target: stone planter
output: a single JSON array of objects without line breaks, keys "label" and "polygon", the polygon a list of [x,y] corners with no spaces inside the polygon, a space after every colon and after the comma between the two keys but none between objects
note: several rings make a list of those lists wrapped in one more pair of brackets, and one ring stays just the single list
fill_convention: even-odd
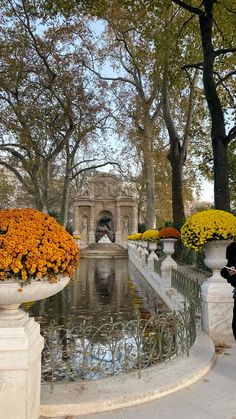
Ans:
[{"label": "stone planter", "polygon": [[227,263],[226,254],[226,248],[232,240],[216,240],[207,242],[204,246],[203,249],[205,253],[205,263],[212,271],[212,276],[201,286],[203,321],[203,330],[207,332],[214,340],[226,338],[230,335],[232,335],[231,327],[233,303],[232,292],[232,288],[225,279],[221,277],[220,272],[221,268]]},{"label": "stone planter", "polygon": [[211,269],[213,273],[211,277],[209,278],[207,282],[214,282],[212,281],[221,282],[225,282],[225,279],[221,277],[220,272],[221,268],[227,263],[226,254],[226,249],[228,245],[233,241],[231,240],[215,240],[207,242],[204,246],[203,250],[205,254],[205,258],[204,261],[207,267]]},{"label": "stone planter", "polygon": [[32,282],[21,289],[19,282],[9,281],[0,282],[0,395],[1,417],[5,417],[9,419],[38,419],[40,415],[41,362],[41,352],[43,348],[43,339],[40,333],[40,326],[22,310],[19,307],[21,303],[28,301],[34,301],[46,298],[59,292],[69,283],[69,277],[64,277],[56,283],[52,283],[45,281]]},{"label": "stone planter", "polygon": [[57,282],[53,283],[46,280],[37,281],[33,281],[29,284],[25,286],[21,287],[20,283],[12,280],[7,280],[0,283],[0,323],[4,318],[9,319],[17,319],[26,316],[26,313],[22,310],[18,308],[22,303],[31,301],[35,301],[47,298],[59,292],[67,285],[70,279],[69,277],[61,277]]},{"label": "stone planter", "polygon": [[163,244],[163,251],[166,256],[165,262],[169,264],[173,264],[174,261],[174,265],[176,265],[175,261],[172,259],[171,255],[174,253],[175,249],[175,242],[178,240],[174,238],[166,238],[164,239],[160,239],[160,240]]}]

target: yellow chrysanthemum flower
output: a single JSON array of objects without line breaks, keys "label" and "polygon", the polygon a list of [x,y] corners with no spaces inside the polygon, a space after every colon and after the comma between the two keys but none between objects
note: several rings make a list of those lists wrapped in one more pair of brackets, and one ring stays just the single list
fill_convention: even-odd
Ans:
[{"label": "yellow chrysanthemum flower", "polygon": [[187,247],[193,248],[198,251],[207,241],[214,240],[221,240],[234,239],[236,236],[236,217],[232,214],[228,212],[221,210],[207,210],[198,212],[193,215],[187,219],[185,223],[181,229],[181,237],[183,244]]},{"label": "yellow chrysanthemum flower", "polygon": [[159,240],[159,231],[157,230],[146,230],[143,234],[143,235],[142,239],[146,241],[148,241],[155,242]]},{"label": "yellow chrysanthemum flower", "polygon": [[142,233],[135,233],[133,234],[128,236],[127,239],[130,240],[142,240],[142,235],[143,237]]}]

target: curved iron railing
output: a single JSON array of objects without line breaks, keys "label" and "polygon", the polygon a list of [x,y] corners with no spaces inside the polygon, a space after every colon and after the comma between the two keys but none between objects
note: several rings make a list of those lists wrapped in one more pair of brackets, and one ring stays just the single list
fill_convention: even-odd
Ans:
[{"label": "curved iron railing", "polygon": [[46,328],[41,331],[46,341],[42,357],[42,378],[43,382],[51,383],[51,390],[54,383],[102,378],[116,374],[126,373],[132,370],[137,370],[140,377],[141,370],[151,365],[162,362],[182,354],[188,354],[190,348],[196,339],[195,306],[191,305],[183,310],[165,313],[158,313],[148,319],[138,318],[127,323],[110,321],[103,324],[99,327],[95,326],[90,322],[84,321],[78,326],[58,326],[53,322]]},{"label": "curved iron railing", "polygon": [[202,313],[201,290],[201,285],[199,284],[197,279],[191,277],[184,273],[172,268],[171,279],[171,286],[184,296],[187,304],[194,306],[195,317],[196,327],[202,328]]},{"label": "curved iron railing", "polygon": [[201,285],[199,284],[198,283],[197,279],[194,279],[189,276],[185,273],[184,273],[172,268],[171,279],[171,286],[174,288],[184,296],[190,304],[195,304],[198,309],[202,308],[201,307]]}]

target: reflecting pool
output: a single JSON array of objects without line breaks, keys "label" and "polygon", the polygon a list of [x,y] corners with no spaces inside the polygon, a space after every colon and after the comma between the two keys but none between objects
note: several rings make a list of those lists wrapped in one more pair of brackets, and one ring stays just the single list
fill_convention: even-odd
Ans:
[{"label": "reflecting pool", "polygon": [[143,318],[148,318],[159,310],[167,310],[166,306],[132,264],[126,259],[86,259],[81,259],[79,268],[74,277],[66,288],[61,292],[47,299],[33,303],[24,304],[23,308],[28,311],[30,315],[35,317],[40,322],[42,327],[47,326],[52,319],[59,325],[67,324],[74,325],[78,325],[84,320],[89,320],[98,326],[113,317],[115,321],[122,321],[126,322],[137,317],[138,313]]}]

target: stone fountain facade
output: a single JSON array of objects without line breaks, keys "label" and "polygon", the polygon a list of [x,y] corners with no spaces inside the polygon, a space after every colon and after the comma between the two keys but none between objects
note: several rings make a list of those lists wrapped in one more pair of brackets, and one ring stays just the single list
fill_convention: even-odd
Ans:
[{"label": "stone fountain facade", "polygon": [[85,179],[81,189],[74,202],[74,211],[73,224],[74,232],[78,232],[81,236],[80,248],[85,248],[92,244],[97,243],[103,236],[107,235],[111,242],[118,244],[122,246],[126,246],[126,240],[128,235],[138,231],[138,216],[137,193],[135,185],[129,182],[124,182],[115,175],[103,173],[99,173]]}]

